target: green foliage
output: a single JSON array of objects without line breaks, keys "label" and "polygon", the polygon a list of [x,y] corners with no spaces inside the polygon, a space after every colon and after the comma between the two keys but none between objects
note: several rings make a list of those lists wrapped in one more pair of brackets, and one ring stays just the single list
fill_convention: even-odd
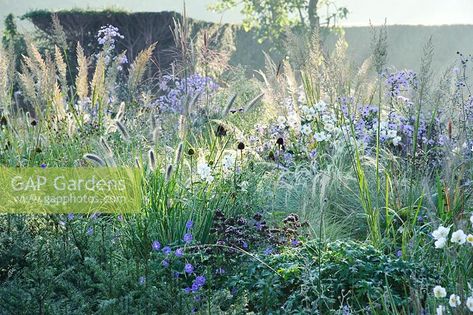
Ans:
[{"label": "green foliage", "polygon": [[[242,69],[228,67],[208,43],[210,31],[201,30],[202,42],[191,39],[185,24],[176,26],[179,47],[175,67],[183,70],[165,78],[142,79],[154,45],[146,51],[128,68],[116,61],[124,55],[106,45],[86,56],[81,46],[74,46],[75,54],[67,47],[65,31],[56,19],[50,33],[58,47],[41,50],[29,42],[17,77],[10,78],[3,69],[10,69],[12,57],[1,49],[2,102],[10,104],[12,79],[30,102],[26,108],[3,112],[0,121],[0,166],[88,167],[99,161],[100,167],[137,167],[143,174],[143,203],[138,214],[110,214],[0,215],[0,313],[26,314],[190,314],[345,314],[349,313],[396,314],[433,313],[438,306],[447,304],[447,297],[434,297],[433,286],[442,285],[449,294],[458,294],[464,302],[472,293],[471,225],[473,157],[469,140],[473,129],[468,61],[460,54],[459,69],[447,72],[437,87],[431,78],[432,47],[427,43],[420,73],[387,70],[388,43],[385,28],[374,36],[373,54],[360,68],[352,65],[347,55],[347,43],[342,35],[328,54],[317,31],[307,36],[288,35],[288,58],[273,60],[267,54],[265,68],[249,81]],[[306,2],[250,2],[252,15],[274,3],[280,29],[297,24],[291,17],[297,8],[308,9]],[[456,230],[454,234],[433,232],[441,225]],[[467,305],[463,304],[454,311],[466,313]],[[210,62],[214,61],[220,69],[211,72]],[[79,66],[77,74],[71,75],[76,59]],[[222,76],[211,79],[205,77],[210,73]]]},{"label": "green foliage", "polygon": [[[233,0],[221,0],[217,4],[212,6],[212,9],[220,12],[238,6],[242,6],[241,12],[245,16],[243,27],[248,31],[255,26],[259,31],[259,41],[271,40],[279,45],[287,30],[292,28],[299,29],[317,29],[322,25],[328,27],[337,23],[337,19],[346,17],[348,13],[347,8],[337,8],[333,10],[332,1],[314,0],[293,0],[289,1],[275,0],[267,0],[263,1],[255,0],[246,0],[239,3]],[[325,17],[325,21],[321,24],[320,19],[319,8],[326,5],[333,13]]]}]

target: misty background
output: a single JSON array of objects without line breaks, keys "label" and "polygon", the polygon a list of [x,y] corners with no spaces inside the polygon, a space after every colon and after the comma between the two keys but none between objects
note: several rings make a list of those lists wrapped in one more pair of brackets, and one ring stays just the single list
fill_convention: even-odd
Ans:
[{"label": "misty background", "polygon": [[[370,54],[370,23],[374,25],[382,25],[386,20],[388,25],[389,57],[388,61],[399,69],[404,68],[418,69],[422,55],[422,48],[431,36],[435,51],[433,62],[434,69],[439,73],[452,66],[457,59],[456,51],[466,54],[473,53],[473,0],[399,0],[395,1],[387,0],[338,0],[337,5],[341,7],[347,7],[350,12],[347,19],[339,22],[346,28],[346,37],[349,44],[349,52],[355,62],[360,63]],[[12,13],[19,17],[32,10],[41,9],[53,10],[72,9],[92,10],[113,9],[135,12],[148,11],[152,12],[161,11],[170,11],[183,12],[184,2],[180,0],[104,0],[100,1],[84,0],[0,0],[0,17],[3,21],[7,14]],[[187,0],[185,3],[187,15],[195,19],[219,23],[228,23],[237,24],[241,22],[242,16],[238,9],[230,10],[222,14],[209,11],[208,6],[216,0]],[[24,21],[19,23],[20,30],[32,30],[32,25]],[[2,22],[0,29],[4,27]]]}]

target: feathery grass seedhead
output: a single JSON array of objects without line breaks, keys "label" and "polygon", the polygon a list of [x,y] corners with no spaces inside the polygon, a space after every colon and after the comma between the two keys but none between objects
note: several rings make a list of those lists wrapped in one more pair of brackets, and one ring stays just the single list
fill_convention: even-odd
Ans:
[{"label": "feathery grass seedhead", "polygon": [[236,92],[235,94],[234,94],[230,97],[224,110],[223,113],[222,117],[227,117],[230,112],[236,100],[237,96]]},{"label": "feathery grass seedhead", "polygon": [[128,86],[131,94],[135,93],[138,87],[141,82],[146,70],[147,65],[151,58],[156,47],[156,42],[144,50],[140,52],[130,67],[129,75],[128,80]]},{"label": "feathery grass seedhead", "polygon": [[153,149],[150,149],[148,152],[148,160],[149,166],[152,171],[155,171],[156,169],[156,158],[155,153]]},{"label": "feathery grass seedhead", "polygon": [[106,152],[109,157],[112,157],[113,155],[113,151],[108,142],[104,137],[101,137],[100,140],[101,145],[102,145]]},{"label": "feathery grass seedhead", "polygon": [[174,165],[176,165],[176,168],[179,164],[182,156],[183,147],[183,143],[181,141],[178,145],[178,146],[175,153]]},{"label": "feathery grass seedhead", "polygon": [[115,119],[117,121],[122,121],[123,118],[125,114],[125,109],[126,107],[125,102],[121,102],[121,103],[117,112]]},{"label": "feathery grass seedhead", "polygon": [[375,68],[377,74],[380,76],[383,72],[387,62],[388,54],[387,32],[387,28],[385,24],[378,32],[373,26],[372,29],[372,44],[371,42],[373,53],[373,64]]},{"label": "feathery grass seedhead", "polygon": [[166,175],[165,180],[168,181],[170,180],[173,172],[173,165],[171,164],[169,164],[166,170]]},{"label": "feathery grass seedhead", "polygon": [[88,76],[88,72],[89,62],[87,58],[84,53],[83,48],[78,41],[76,50],[78,69],[78,73],[76,77],[76,92],[79,98],[79,100],[83,102],[87,98],[89,93]]},{"label": "feathery grass seedhead", "polygon": [[129,133],[127,129],[121,121],[116,121],[116,124],[121,135],[124,140],[127,141],[131,138],[130,137]]},{"label": "feathery grass seedhead", "polygon": [[135,167],[139,169],[142,169],[142,167],[140,159],[141,158],[135,157]]},{"label": "feathery grass seedhead", "polygon": [[107,165],[104,159],[95,154],[85,154],[84,157],[85,159],[90,161],[100,166],[105,167]]},{"label": "feathery grass seedhead", "polygon": [[59,16],[56,14],[52,14],[52,23],[53,37],[55,44],[59,46],[65,53],[68,50],[67,37],[63,27],[62,26],[60,22]]},{"label": "feathery grass seedhead", "polygon": [[245,109],[245,112],[249,112],[261,101],[265,94],[263,93],[261,93],[248,103]]},{"label": "feathery grass seedhead", "polygon": [[184,141],[186,133],[186,119],[184,115],[180,115],[179,119],[178,132],[179,137],[181,141]]}]

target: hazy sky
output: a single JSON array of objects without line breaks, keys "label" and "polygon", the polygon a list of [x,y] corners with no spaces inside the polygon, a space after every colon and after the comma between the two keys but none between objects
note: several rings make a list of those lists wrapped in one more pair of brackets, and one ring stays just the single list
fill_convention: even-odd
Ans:
[{"label": "hazy sky", "polygon": [[[368,25],[370,20],[375,24],[381,24],[386,17],[389,24],[473,24],[473,0],[338,0],[337,4],[348,8],[350,12],[348,20],[344,21],[343,25]],[[98,9],[114,7],[135,11],[158,11],[167,10],[182,11],[182,0],[0,0],[0,18],[11,12],[20,15],[32,9],[50,9],[91,8]],[[208,5],[216,0],[186,0],[189,15],[196,18],[215,21],[238,22],[241,18],[237,10],[220,15],[206,11]]]}]

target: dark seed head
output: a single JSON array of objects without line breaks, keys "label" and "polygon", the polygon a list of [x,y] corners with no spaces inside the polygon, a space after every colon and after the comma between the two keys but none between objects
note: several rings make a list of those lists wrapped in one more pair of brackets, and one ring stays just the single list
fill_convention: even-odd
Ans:
[{"label": "dark seed head", "polygon": [[247,222],[245,218],[240,218],[237,220],[237,224],[240,226],[246,225]]},{"label": "dark seed head", "polygon": [[277,139],[276,143],[281,146],[285,145],[284,144],[284,142],[283,137],[282,139],[281,137]]},{"label": "dark seed head", "polygon": [[31,122],[31,126],[36,126],[37,125],[37,121],[36,120],[32,120]]},{"label": "dark seed head", "polygon": [[244,150],[245,148],[245,144],[242,142],[241,141],[238,145],[238,149],[240,150]]},{"label": "dark seed head", "polygon": [[253,217],[254,220],[259,221],[262,219],[262,215],[260,213],[256,213]]},{"label": "dark seed head", "polygon": [[195,153],[194,149],[190,148],[187,153],[189,154],[187,155],[193,156]]},{"label": "dark seed head", "polygon": [[0,119],[0,126],[7,126],[7,120],[5,116],[2,116]]},{"label": "dark seed head", "polygon": [[215,133],[217,137],[223,137],[227,135],[227,131],[224,126],[220,125],[219,124]]}]

